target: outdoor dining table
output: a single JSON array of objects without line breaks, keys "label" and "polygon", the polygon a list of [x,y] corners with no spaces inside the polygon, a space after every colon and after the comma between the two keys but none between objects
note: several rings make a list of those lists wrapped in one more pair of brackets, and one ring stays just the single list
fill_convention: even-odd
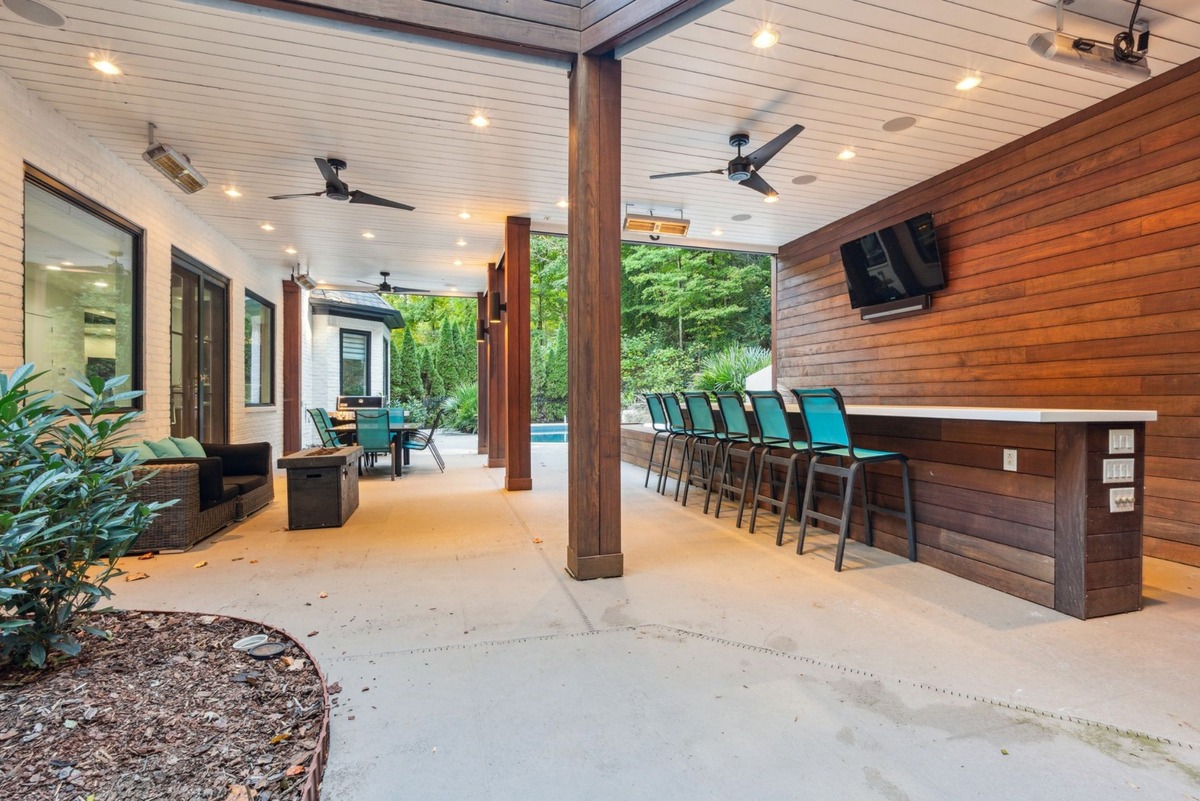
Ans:
[{"label": "outdoor dining table", "polygon": [[[403,448],[403,443],[410,433],[419,430],[419,425],[412,422],[389,422],[389,431],[391,435],[393,446],[393,469],[397,477],[403,477],[402,466],[408,465],[410,457],[408,449]],[[340,439],[342,434],[353,434],[355,429],[355,419],[353,415],[344,416],[329,412],[334,432]],[[396,450],[400,451],[399,458],[397,458]]]}]

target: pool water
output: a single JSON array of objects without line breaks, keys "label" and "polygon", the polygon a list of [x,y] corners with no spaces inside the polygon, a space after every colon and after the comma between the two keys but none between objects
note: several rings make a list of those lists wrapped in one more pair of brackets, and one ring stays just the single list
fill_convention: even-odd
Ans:
[{"label": "pool water", "polygon": [[566,423],[531,424],[531,443],[563,443],[567,442],[568,432],[568,427]]}]

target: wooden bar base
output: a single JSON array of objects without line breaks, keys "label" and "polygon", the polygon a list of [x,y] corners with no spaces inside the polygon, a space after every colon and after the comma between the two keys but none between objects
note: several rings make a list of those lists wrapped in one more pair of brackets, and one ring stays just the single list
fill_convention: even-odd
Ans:
[{"label": "wooden bar base", "polygon": [[591,556],[578,556],[573,548],[568,547],[566,570],[575,580],[587,580],[619,577],[623,575],[623,553],[606,554]]}]

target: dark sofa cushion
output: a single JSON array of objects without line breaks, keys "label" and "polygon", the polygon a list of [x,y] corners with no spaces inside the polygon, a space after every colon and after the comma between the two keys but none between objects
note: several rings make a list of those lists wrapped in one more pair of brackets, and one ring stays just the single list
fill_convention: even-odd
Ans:
[{"label": "dark sofa cushion", "polygon": [[220,458],[224,465],[225,475],[244,476],[268,476],[272,475],[271,454],[271,446],[269,442],[240,444],[210,443],[200,443],[208,456]]},{"label": "dark sofa cushion", "polygon": [[223,478],[226,487],[233,486],[239,494],[245,494],[268,483],[269,479],[267,476],[259,475],[242,475],[228,476],[228,475]]},{"label": "dark sofa cushion", "polygon": [[239,494],[238,486],[230,484],[224,484],[220,497],[212,500],[201,500],[200,506],[201,512],[219,504],[231,501],[237,498]]}]

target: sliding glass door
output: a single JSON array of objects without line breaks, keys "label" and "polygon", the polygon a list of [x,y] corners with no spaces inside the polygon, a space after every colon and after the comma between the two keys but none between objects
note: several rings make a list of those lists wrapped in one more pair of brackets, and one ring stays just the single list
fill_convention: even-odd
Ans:
[{"label": "sliding glass door", "polygon": [[228,426],[228,299],[227,280],[179,251],[173,251],[171,294],[171,436],[184,437],[193,436],[203,442],[226,442]]}]

